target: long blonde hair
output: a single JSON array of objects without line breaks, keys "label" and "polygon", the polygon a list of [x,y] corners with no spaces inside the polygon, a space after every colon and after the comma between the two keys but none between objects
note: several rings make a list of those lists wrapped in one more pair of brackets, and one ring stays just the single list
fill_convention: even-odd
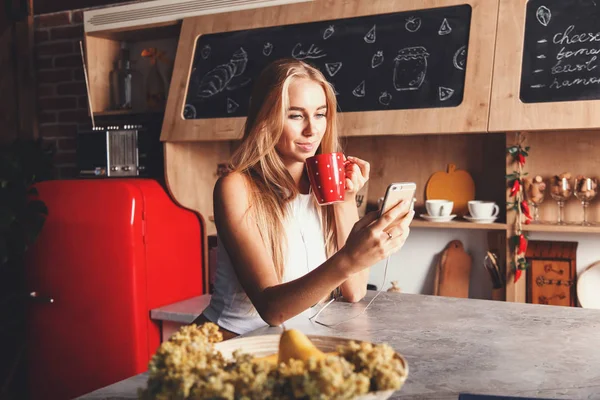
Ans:
[{"label": "long blonde hair", "polygon": [[[283,280],[286,236],[283,225],[287,212],[287,203],[295,198],[299,192],[293,179],[284,165],[275,147],[281,137],[290,104],[288,90],[293,79],[307,78],[320,84],[325,93],[327,109],[327,127],[316,154],[340,151],[340,146],[337,131],[337,103],[334,90],[320,71],[304,62],[293,59],[280,59],[268,65],[256,80],[250,101],[248,114],[241,143],[232,156],[231,169],[245,175],[250,194],[250,211],[254,218],[266,247],[273,260],[279,281]],[[337,236],[335,232],[335,221],[332,206],[318,207],[323,223],[324,238],[328,257],[337,250]]]}]

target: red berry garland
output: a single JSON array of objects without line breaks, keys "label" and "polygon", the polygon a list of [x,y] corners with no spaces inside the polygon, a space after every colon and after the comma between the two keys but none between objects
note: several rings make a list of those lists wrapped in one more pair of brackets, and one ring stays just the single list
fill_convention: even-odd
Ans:
[{"label": "red berry garland", "polygon": [[522,224],[529,224],[532,218],[528,204],[524,194],[523,177],[527,175],[523,170],[529,150],[529,146],[523,148],[524,136],[519,133],[517,136],[517,144],[507,148],[507,152],[512,158],[513,162],[518,168],[506,176],[507,181],[510,188],[510,196],[515,201],[509,201],[507,205],[509,209],[516,211],[515,228],[515,233],[510,239],[511,248],[513,249],[513,259],[511,262],[511,267],[514,273],[514,283],[518,282],[521,276],[523,270],[528,269],[528,264],[525,255],[527,249],[528,239],[522,230]]}]

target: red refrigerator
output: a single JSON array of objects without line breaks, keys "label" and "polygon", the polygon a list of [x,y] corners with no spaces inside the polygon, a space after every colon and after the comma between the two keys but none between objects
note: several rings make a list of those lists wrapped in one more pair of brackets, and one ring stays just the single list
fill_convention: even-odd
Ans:
[{"label": "red refrigerator", "polygon": [[145,371],[149,361],[160,343],[160,325],[149,318],[151,309],[199,295],[204,292],[205,282],[203,269],[205,241],[201,221],[195,213],[177,206],[156,181],[141,179],[106,179],[102,180],[62,180],[43,182],[36,185],[40,199],[46,203],[49,214],[40,236],[28,253],[27,268],[27,283],[31,304],[28,319],[28,368],[30,397],[34,400],[70,399]]}]

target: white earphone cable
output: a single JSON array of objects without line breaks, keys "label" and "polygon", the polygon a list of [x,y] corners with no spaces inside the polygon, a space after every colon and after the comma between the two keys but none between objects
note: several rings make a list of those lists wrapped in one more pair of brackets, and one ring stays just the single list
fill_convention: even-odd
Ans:
[{"label": "white earphone cable", "polygon": [[309,320],[314,322],[320,325],[332,328],[358,317],[364,313],[371,305],[383,290],[386,280],[389,260],[391,256],[387,256],[386,263],[385,265],[383,281],[380,289],[363,310],[357,314],[347,319],[341,321],[334,324],[328,324],[318,321],[317,318],[327,307],[335,301],[335,298],[332,299],[321,308],[316,314],[309,318]]}]

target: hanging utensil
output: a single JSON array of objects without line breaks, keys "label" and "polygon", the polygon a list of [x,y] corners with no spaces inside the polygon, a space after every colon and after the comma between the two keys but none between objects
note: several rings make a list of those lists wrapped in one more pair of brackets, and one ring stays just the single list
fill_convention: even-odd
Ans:
[{"label": "hanging utensil", "polygon": [[496,289],[502,288],[506,283],[498,265],[497,255],[487,250],[487,254],[484,258],[484,266],[490,275],[493,284],[493,288]]}]

